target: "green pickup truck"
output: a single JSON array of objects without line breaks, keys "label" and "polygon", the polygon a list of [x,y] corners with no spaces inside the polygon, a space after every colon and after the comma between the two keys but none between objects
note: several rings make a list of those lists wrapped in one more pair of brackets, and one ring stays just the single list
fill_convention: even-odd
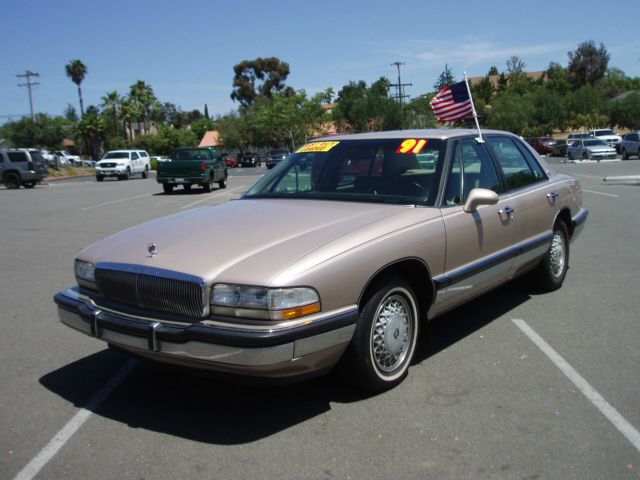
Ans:
[{"label": "green pickup truck", "polygon": [[185,190],[189,190],[194,185],[201,185],[205,191],[211,191],[213,183],[217,183],[220,188],[226,188],[228,175],[226,166],[222,160],[220,153],[213,148],[205,147],[196,147],[188,148],[178,148],[171,162],[158,163],[157,182],[163,185],[163,189],[166,194],[170,194],[176,186],[182,185]]}]

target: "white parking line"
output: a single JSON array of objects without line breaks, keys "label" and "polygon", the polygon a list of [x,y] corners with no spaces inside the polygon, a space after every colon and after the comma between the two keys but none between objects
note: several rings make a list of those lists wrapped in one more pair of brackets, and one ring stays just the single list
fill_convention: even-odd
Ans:
[{"label": "white parking line", "polygon": [[611,197],[615,198],[619,198],[619,196],[614,194],[610,194],[601,192],[583,189],[582,190],[582,191],[590,193],[602,195]]},{"label": "white parking line", "polygon": [[551,360],[587,398],[627,439],[640,453],[640,432],[636,429],[610,404],[562,357],[522,319],[512,319],[513,323]]},{"label": "white parking line", "polygon": [[56,454],[66,443],[101,404],[110,394],[131,372],[137,364],[137,360],[131,358],[123,366],[101,389],[87,404],[86,408],[82,408],[49,442],[14,478],[14,480],[32,480],[40,471]]},{"label": "white parking line", "polygon": [[[211,196],[206,196],[205,198],[198,200],[188,204],[181,207],[181,209],[186,209],[193,206],[206,201],[211,200]],[[227,190],[226,189],[224,193],[214,196],[217,198],[231,194],[234,192],[243,188],[245,188],[245,185],[241,185],[233,189]]]},{"label": "white parking line", "polygon": [[576,173],[574,173],[571,175],[594,179],[601,180],[604,178],[600,176],[598,176],[588,175]]},{"label": "white parking line", "polygon": [[126,198],[120,199],[96,205],[85,207],[80,210],[84,211],[102,207],[132,200],[149,196],[153,195],[151,194],[142,194],[137,196]]}]

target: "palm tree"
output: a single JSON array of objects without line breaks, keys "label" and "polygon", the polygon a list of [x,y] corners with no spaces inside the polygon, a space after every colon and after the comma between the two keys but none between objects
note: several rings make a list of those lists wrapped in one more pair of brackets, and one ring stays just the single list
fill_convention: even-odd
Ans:
[{"label": "palm tree", "polygon": [[82,95],[81,86],[80,86],[87,73],[87,68],[80,60],[76,59],[77,60],[71,60],[66,66],[66,74],[78,87],[79,100],[81,113],[81,117],[85,116],[84,115],[84,111]]},{"label": "palm tree", "polygon": [[132,103],[133,103],[139,108],[144,124],[144,129],[145,133],[148,133],[148,123],[153,105],[154,107],[158,102],[151,86],[142,81],[137,81],[135,84],[131,85],[129,97]]},{"label": "palm tree", "polygon": [[121,107],[122,98],[117,91],[107,92],[107,94],[102,97],[103,103],[100,105],[104,108],[106,112],[111,112],[113,116],[115,131],[115,136],[118,137],[118,122],[119,111]]}]

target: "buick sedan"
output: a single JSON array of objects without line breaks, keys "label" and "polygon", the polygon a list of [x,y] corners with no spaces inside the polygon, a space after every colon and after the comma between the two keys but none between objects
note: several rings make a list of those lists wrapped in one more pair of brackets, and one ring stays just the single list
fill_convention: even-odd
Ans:
[{"label": "buick sedan", "polygon": [[539,288],[548,291],[560,288],[567,274],[570,243],[580,234],[589,213],[582,207],[581,186],[575,178],[555,172],[537,153],[517,136],[502,131],[485,131],[482,139],[472,130],[414,130],[333,136],[314,140],[299,148],[260,179],[241,199],[161,218],[114,235],[82,250],[75,259],[76,286],[54,296],[62,323],[129,353],[158,361],[252,377],[292,380],[336,369],[361,388],[375,392],[392,388],[405,378],[415,352],[420,330],[428,321],[517,276],[528,274]]}]

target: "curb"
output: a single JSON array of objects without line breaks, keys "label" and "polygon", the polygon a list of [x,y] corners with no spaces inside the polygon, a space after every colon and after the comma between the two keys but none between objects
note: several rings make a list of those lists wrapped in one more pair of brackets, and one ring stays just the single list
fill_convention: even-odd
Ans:
[{"label": "curb", "polygon": [[41,181],[41,183],[48,182],[72,179],[77,178],[82,178],[93,177],[96,175],[92,174],[85,174],[81,175],[65,176],[47,177]]}]

